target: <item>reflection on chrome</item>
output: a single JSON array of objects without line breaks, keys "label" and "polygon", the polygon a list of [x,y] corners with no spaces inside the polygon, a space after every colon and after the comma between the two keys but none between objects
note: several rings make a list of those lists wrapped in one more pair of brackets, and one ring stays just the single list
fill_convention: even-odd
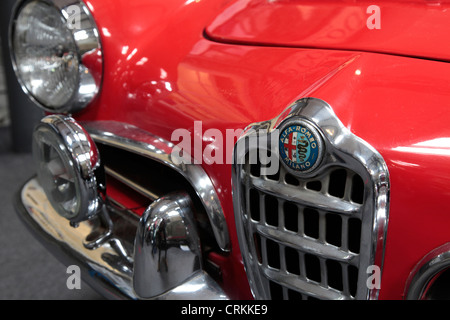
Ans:
[{"label": "reflection on chrome", "polygon": [[181,284],[202,270],[202,263],[200,245],[200,241],[196,231],[194,216],[191,200],[187,194],[179,193],[162,197],[151,204],[142,217],[139,224],[134,249],[134,258],[135,266],[133,279],[135,292],[142,298],[150,298],[160,295]]},{"label": "reflection on chrome", "polygon": [[[58,257],[62,259],[64,263],[78,265],[82,271],[82,276],[87,275],[83,279],[103,295],[111,299],[138,299],[133,287],[134,260],[132,256],[136,232],[139,221],[137,216],[125,210],[119,210],[112,206],[107,206],[108,214],[114,222],[110,236],[96,247],[88,247],[84,245],[91,235],[98,234],[98,230],[102,224],[97,217],[88,221],[81,221],[77,229],[72,228],[64,217],[59,216],[53,208],[37,180],[34,178],[27,182],[15,200],[15,204],[21,219],[39,235],[38,239],[42,239],[50,250],[58,253]],[[195,273],[184,282],[160,295],[151,299],[169,300],[178,299],[227,299],[226,295],[217,283],[204,270]],[[185,248],[180,248],[180,254],[186,254]],[[192,245],[186,255],[192,255]],[[151,259],[152,252],[147,252]]]}]

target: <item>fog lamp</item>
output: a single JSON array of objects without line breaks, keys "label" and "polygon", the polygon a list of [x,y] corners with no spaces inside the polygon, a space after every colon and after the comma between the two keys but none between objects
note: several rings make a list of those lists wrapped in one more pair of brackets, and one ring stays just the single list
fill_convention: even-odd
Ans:
[{"label": "fog lamp", "polygon": [[87,132],[71,117],[60,115],[51,115],[42,119],[33,133],[33,155],[37,170],[38,179],[54,209],[62,216],[75,223],[91,218],[98,212],[102,204],[102,197],[104,189],[104,175],[97,148]]}]

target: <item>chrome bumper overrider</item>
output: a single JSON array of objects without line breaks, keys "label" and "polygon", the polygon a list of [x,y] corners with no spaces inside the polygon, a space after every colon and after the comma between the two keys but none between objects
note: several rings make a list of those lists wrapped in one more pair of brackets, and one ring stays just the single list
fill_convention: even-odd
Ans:
[{"label": "chrome bumper overrider", "polygon": [[[146,222],[129,212],[109,206],[106,207],[109,227],[105,229],[101,217],[79,223],[77,228],[71,227],[68,220],[62,217],[54,210],[36,179],[32,178],[23,187],[16,197],[15,202],[16,210],[21,219],[40,241],[66,265],[78,265],[81,270],[81,278],[104,296],[113,299],[139,299],[132,282],[149,284],[147,276],[141,272],[133,278],[135,254],[134,249],[135,238],[142,239],[147,235],[141,233],[145,232],[145,227],[140,227]],[[152,297],[152,299],[224,299],[228,298],[217,283],[205,271],[199,270],[182,283],[157,296]],[[159,270],[149,270],[153,274]],[[148,249],[144,254],[151,254]],[[147,257],[151,260],[155,257]]]}]

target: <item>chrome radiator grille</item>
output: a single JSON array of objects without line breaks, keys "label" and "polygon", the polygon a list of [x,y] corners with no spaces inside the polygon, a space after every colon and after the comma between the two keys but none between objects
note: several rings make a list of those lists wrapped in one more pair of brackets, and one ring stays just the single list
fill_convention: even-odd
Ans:
[{"label": "chrome radiator grille", "polygon": [[[372,299],[377,297],[378,290],[367,286],[366,281],[368,277],[367,268],[372,265],[382,267],[383,245],[386,230],[388,193],[387,170],[380,156],[371,148],[343,128],[328,108],[327,120],[334,119],[333,128],[342,130],[340,139],[346,143],[337,149],[332,137],[325,137],[327,153],[317,173],[299,177],[291,173],[280,163],[279,170],[274,175],[263,175],[261,162],[251,163],[249,154],[262,146],[253,146],[248,143],[241,153],[235,151],[233,179],[235,212],[240,245],[252,290],[256,298],[271,299]],[[296,116],[311,113],[320,120],[317,112],[324,114],[323,102],[316,99],[306,99],[295,104],[290,113]],[[256,129],[266,128],[268,135],[278,133],[271,131],[281,120],[276,120],[252,126]],[[326,130],[319,120],[318,127]],[[354,156],[360,151],[364,157]]]},{"label": "chrome radiator grille", "polygon": [[[349,170],[343,169],[329,169],[320,180],[301,181],[291,176],[281,167],[278,181],[265,177],[252,175],[250,167],[248,163],[243,171],[248,174],[245,199],[247,216],[245,217],[255,231],[253,237],[254,245],[253,252],[264,273],[269,280],[269,289],[271,298],[292,298],[297,294],[295,290],[288,289],[292,286],[308,292],[308,283],[310,295],[304,294],[302,298],[317,297],[336,299],[343,299],[356,296],[357,280],[359,261],[361,226],[361,202],[360,196],[364,187],[360,177]],[[352,195],[357,195],[358,199],[352,199]]]}]

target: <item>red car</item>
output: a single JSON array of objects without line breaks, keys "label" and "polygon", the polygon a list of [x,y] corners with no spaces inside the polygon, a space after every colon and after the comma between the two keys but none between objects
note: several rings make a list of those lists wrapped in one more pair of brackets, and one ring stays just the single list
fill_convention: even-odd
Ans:
[{"label": "red car", "polygon": [[37,175],[24,184],[16,200],[17,213],[45,244],[68,264],[81,267],[83,279],[109,298],[160,299],[445,299],[450,291],[450,184],[450,43],[448,39],[450,4],[442,1],[341,1],[213,0],[146,0],[124,1],[26,0],[18,2],[10,29],[11,51],[17,77],[25,92],[47,115],[34,130],[33,151]]}]

